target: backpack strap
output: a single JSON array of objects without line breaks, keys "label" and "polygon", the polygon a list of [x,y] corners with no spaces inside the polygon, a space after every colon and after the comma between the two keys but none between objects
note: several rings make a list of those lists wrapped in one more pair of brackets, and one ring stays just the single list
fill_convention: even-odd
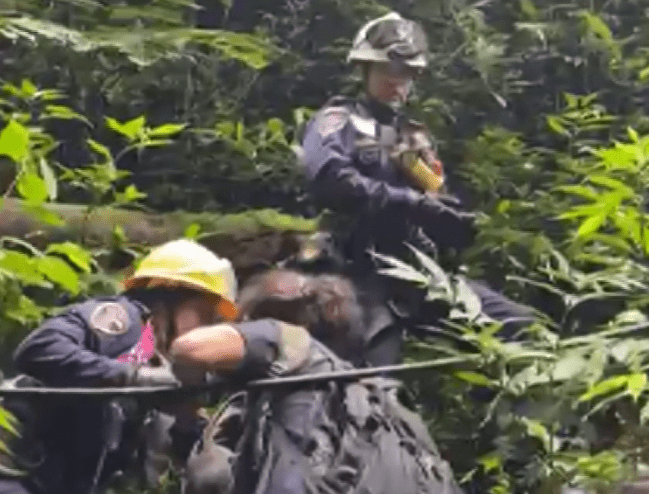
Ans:
[{"label": "backpack strap", "polygon": [[246,413],[247,395],[244,391],[233,395],[213,414],[204,428],[201,439],[194,446],[187,459],[184,477],[183,494],[207,494],[213,492],[230,492],[234,483],[234,474],[233,467],[236,462],[236,452],[240,449],[232,445],[240,434],[240,429],[243,425]]}]

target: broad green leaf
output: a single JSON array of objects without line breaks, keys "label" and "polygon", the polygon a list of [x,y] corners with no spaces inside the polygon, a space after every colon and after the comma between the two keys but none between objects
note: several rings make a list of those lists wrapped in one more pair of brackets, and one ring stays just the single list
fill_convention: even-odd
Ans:
[{"label": "broad green leaf", "polygon": [[636,373],[631,375],[628,379],[627,388],[629,392],[636,402],[639,397],[640,395],[646,388],[647,382],[647,377],[645,373]]},{"label": "broad green leaf", "polygon": [[56,200],[58,193],[58,185],[56,177],[52,169],[44,157],[39,160],[41,174],[43,178],[49,198],[52,201]]},{"label": "broad green leaf", "polygon": [[580,226],[577,232],[577,236],[583,237],[587,236],[595,232],[603,225],[606,220],[607,216],[606,214],[598,214],[598,215],[587,218]]},{"label": "broad green leaf", "polygon": [[478,462],[483,468],[486,474],[500,469],[502,465],[502,458],[498,452],[493,452],[488,454],[484,455],[478,459]]},{"label": "broad green leaf", "polygon": [[530,419],[526,417],[521,417],[522,422],[525,424],[527,430],[527,434],[540,440],[543,446],[545,451],[548,452],[551,450],[551,438],[549,433],[544,425],[538,421]]},{"label": "broad green leaf", "polygon": [[19,163],[26,157],[29,151],[29,132],[26,127],[14,120],[11,120],[5,127],[0,134],[0,155],[4,155],[10,157],[14,162]]},{"label": "broad green leaf", "polygon": [[0,251],[3,254],[0,258],[0,269],[4,270],[12,275],[23,284],[46,287],[52,286],[43,278],[40,272],[36,269],[33,258],[21,252],[6,249]]},{"label": "broad green leaf", "polygon": [[626,386],[629,379],[629,375],[619,375],[600,382],[591,387],[588,391],[579,397],[579,402],[588,401],[592,399],[609,393],[619,388]]},{"label": "broad green leaf", "polygon": [[627,133],[631,141],[635,143],[639,142],[639,138],[638,134],[633,128],[629,127],[627,127]]},{"label": "broad green leaf", "polygon": [[45,181],[38,175],[29,171],[27,171],[19,175],[16,187],[21,196],[30,204],[42,204],[49,196]]},{"label": "broad green leaf", "polygon": [[633,168],[637,159],[637,149],[635,146],[619,145],[619,144],[612,148],[599,150],[595,153],[602,161],[607,169],[617,169],[628,170]]},{"label": "broad green leaf", "polygon": [[168,137],[177,134],[187,127],[187,124],[165,124],[151,130],[147,133],[149,137]]},{"label": "broad green leaf", "polygon": [[454,372],[455,377],[470,383],[482,386],[490,387],[494,387],[494,382],[485,375],[473,372],[464,371]]},{"label": "broad green leaf", "polygon": [[64,243],[50,244],[46,250],[46,254],[53,253],[57,253],[63,255],[78,268],[87,273],[91,272],[92,254],[79,245],[71,242],[66,242]]},{"label": "broad green leaf", "polygon": [[37,268],[43,275],[69,292],[74,295],[78,294],[80,289],[79,284],[79,278],[76,272],[71,268],[69,264],[57,257],[46,255],[35,260]]},{"label": "broad green leaf", "polygon": [[10,318],[22,324],[27,324],[40,321],[44,314],[44,310],[37,305],[33,300],[26,296],[22,295],[18,298],[18,303],[10,308],[5,308],[5,315]]},{"label": "broad green leaf", "polygon": [[127,137],[132,141],[136,139],[138,135],[142,133],[146,120],[145,116],[141,116],[124,123],[121,127],[123,134]]},{"label": "broad green leaf", "polygon": [[105,117],[105,121],[108,127],[118,133],[126,136],[127,135],[125,130],[123,129],[123,125],[115,119],[111,117]]},{"label": "broad green leaf", "polygon": [[38,89],[32,82],[27,79],[23,79],[21,83],[21,91],[24,96],[30,98],[35,95],[38,90]]}]

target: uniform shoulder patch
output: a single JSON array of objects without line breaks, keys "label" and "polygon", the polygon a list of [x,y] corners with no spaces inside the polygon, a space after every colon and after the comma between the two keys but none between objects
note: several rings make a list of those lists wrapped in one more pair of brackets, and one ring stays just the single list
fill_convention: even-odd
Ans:
[{"label": "uniform shoulder patch", "polygon": [[89,322],[90,327],[93,332],[102,338],[112,336],[116,336],[124,334],[128,332],[130,324],[129,316],[125,308],[120,304],[116,302],[106,302],[98,305],[93,311],[90,317]]},{"label": "uniform shoulder patch", "polygon": [[343,128],[349,119],[350,115],[350,111],[347,108],[339,106],[333,106],[325,109],[320,113],[317,119],[316,126],[318,133],[324,138],[338,131]]}]

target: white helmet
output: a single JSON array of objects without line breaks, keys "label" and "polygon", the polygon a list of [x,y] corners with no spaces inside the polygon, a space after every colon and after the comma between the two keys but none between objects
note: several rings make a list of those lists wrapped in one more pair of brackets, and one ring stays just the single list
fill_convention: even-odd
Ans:
[{"label": "white helmet", "polygon": [[347,62],[399,62],[416,69],[422,69],[428,66],[428,46],[425,34],[418,23],[405,19],[394,11],[381,17],[368,22],[358,31],[347,58]]}]

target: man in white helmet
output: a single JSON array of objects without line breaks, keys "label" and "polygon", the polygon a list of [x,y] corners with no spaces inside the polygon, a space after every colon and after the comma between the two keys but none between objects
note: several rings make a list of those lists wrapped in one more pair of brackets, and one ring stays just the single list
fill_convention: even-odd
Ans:
[{"label": "man in white helmet", "polygon": [[[96,298],[69,306],[61,313],[45,321],[20,344],[14,354],[16,369],[50,387],[88,387],[180,385],[181,381],[200,379],[203,374],[175,368],[165,358],[174,339],[197,327],[232,320],[236,317],[235,300],[238,285],[230,261],[218,257],[206,248],[191,240],[181,239],[161,245],[144,257],[133,274],[124,281],[124,292],[117,296]],[[51,403],[38,412],[38,427],[24,432],[44,449],[39,451],[27,441],[17,441],[12,455],[0,455],[0,494],[87,494],[116,472],[128,466],[130,455],[129,444],[140,424],[125,423],[123,439],[107,450],[106,426],[107,410],[120,417],[124,411],[114,402],[106,409],[107,403],[78,404]],[[186,455],[201,430],[197,418],[180,413],[171,431],[177,442],[185,442]],[[226,341],[221,346],[225,359],[236,352],[236,343]],[[28,473],[24,479],[19,472]]]},{"label": "man in white helmet", "polygon": [[[345,227],[338,228],[338,247],[349,264],[350,273],[365,293],[375,292],[368,301],[373,317],[366,334],[358,336],[362,347],[357,364],[389,365],[399,358],[402,329],[384,303],[392,296],[377,289],[386,283],[375,276],[375,263],[368,254],[370,250],[404,259],[410,254],[404,243],[409,242],[425,251],[459,251],[471,244],[475,234],[474,215],[458,209],[458,201],[441,193],[444,186],[444,170],[434,151],[431,137],[423,125],[408,118],[401,112],[414,80],[427,66],[428,48],[425,34],[419,25],[393,12],[369,22],[359,30],[347,60],[356,65],[362,74],[365,94],[359,98],[335,97],[328,101],[307,125],[302,141],[301,156],[314,200],[320,206],[334,211]],[[507,334],[533,321],[531,309],[517,304],[479,282],[470,282],[471,288],[481,297],[484,312],[505,324]]]}]

